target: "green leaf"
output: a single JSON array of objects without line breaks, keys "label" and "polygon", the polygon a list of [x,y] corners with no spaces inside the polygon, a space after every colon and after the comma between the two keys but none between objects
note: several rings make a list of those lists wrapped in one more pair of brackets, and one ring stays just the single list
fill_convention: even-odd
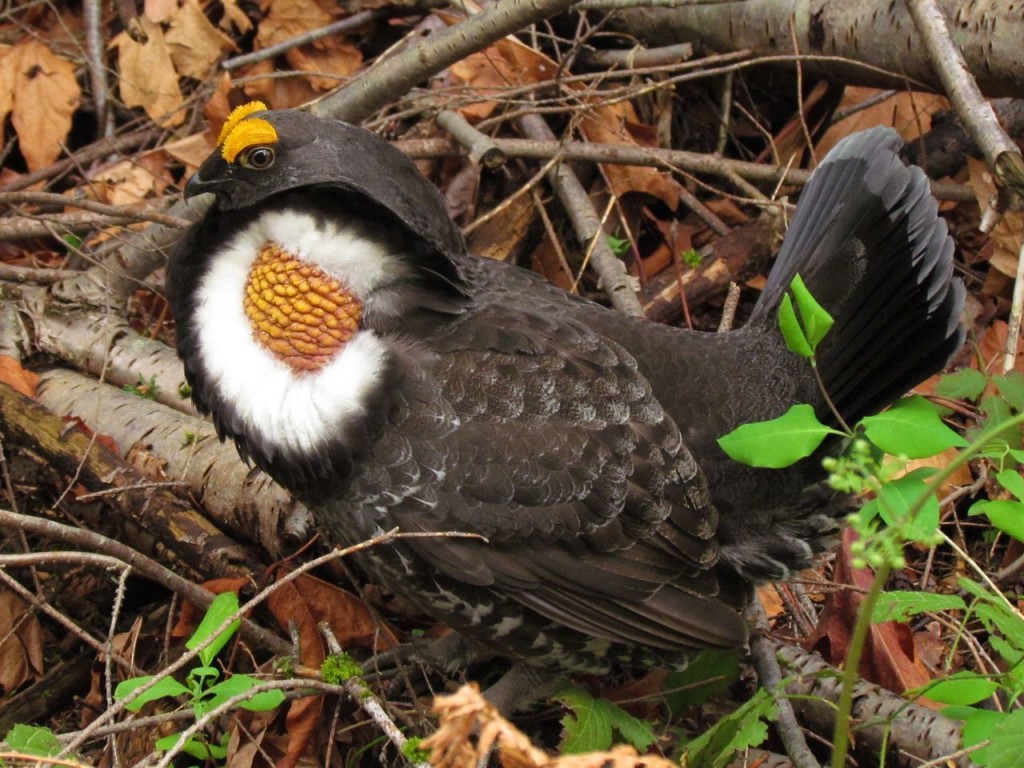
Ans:
[{"label": "green leaf", "polygon": [[1004,470],[996,474],[996,481],[1005,489],[1014,495],[1019,501],[1024,501],[1024,479],[1018,471],[1014,470]]},{"label": "green leaf", "polygon": [[971,756],[972,761],[983,768],[1024,768],[1024,710],[1019,709],[1002,715],[1001,719],[989,733],[989,746],[975,752]]},{"label": "green leaf", "polygon": [[217,667],[209,666],[196,666],[191,669],[188,674],[188,678],[193,681],[201,687],[205,687],[221,676],[221,672]]},{"label": "green leaf", "polygon": [[728,764],[737,751],[760,745],[768,737],[768,729],[765,720],[775,720],[775,702],[769,693],[762,689],[743,705],[723,717],[711,728],[692,740],[687,747],[685,765],[703,768],[722,768]]},{"label": "green leaf", "polygon": [[[876,498],[864,505],[861,513],[864,519],[871,520],[877,514],[887,525],[899,527],[905,538],[916,541],[928,540],[934,533],[940,520],[940,510],[938,502],[933,493],[928,493],[926,479],[938,471],[932,467],[923,467],[883,485],[878,491]],[[915,517],[910,517],[911,508],[926,493],[928,498]]]},{"label": "green leaf", "polygon": [[775,419],[743,425],[717,440],[718,444],[731,458],[754,467],[783,468],[811,455],[828,435],[840,435],[844,434],[822,424],[817,418],[812,407],[806,404],[793,405],[784,415]]},{"label": "green leaf", "polygon": [[695,248],[691,248],[681,252],[680,256],[681,261],[693,270],[701,266],[702,259],[700,254]]},{"label": "green leaf", "polygon": [[827,334],[834,324],[834,320],[825,308],[818,302],[807,288],[800,275],[796,274],[789,288],[796,301],[804,334],[812,349],[816,350],[817,347]]},{"label": "green leaf", "polygon": [[912,396],[899,401],[882,414],[863,418],[861,422],[870,441],[889,454],[911,458],[922,458],[935,455],[950,447],[965,447],[969,442],[942,422],[937,408],[921,396]]},{"label": "green leaf", "polygon": [[1010,676],[1015,680],[1020,680],[1022,671],[1021,666],[1024,661],[1024,650],[1015,647],[998,634],[990,634],[987,639],[988,644],[1003,660],[1010,668],[1007,673]]},{"label": "green leaf", "polygon": [[[185,686],[173,678],[166,677],[159,680],[154,686],[125,706],[130,711],[136,711],[142,708],[147,703],[164,698],[182,695],[190,695],[191,691]],[[119,701],[127,697],[137,689],[147,684],[152,680],[154,676],[143,676],[125,680],[118,684],[114,692],[114,698]]]},{"label": "green leaf", "polygon": [[7,733],[4,739],[10,749],[24,754],[43,757],[53,757],[61,753],[64,747],[60,740],[49,728],[22,724],[15,724]]},{"label": "green leaf", "polygon": [[[250,690],[259,684],[258,680],[248,675],[238,674],[212,686],[204,692],[204,698],[209,697],[208,705],[213,709],[228,699]],[[252,696],[238,705],[242,708],[254,711],[265,711],[273,709],[280,705],[285,699],[284,692],[279,690],[263,691]]]},{"label": "green leaf", "polygon": [[[957,705],[942,708],[941,713],[949,718],[963,721],[962,736],[962,746],[965,748],[973,746],[989,739],[992,732],[1005,716],[1004,712]],[[972,753],[972,760],[977,753]]]},{"label": "green leaf", "polygon": [[1012,611],[998,600],[975,606],[975,613],[981,620],[990,626],[996,627],[1006,640],[1018,651],[1024,651],[1024,624],[1019,615]]},{"label": "green leaf", "polygon": [[[228,617],[237,612],[239,607],[238,596],[233,592],[225,592],[216,596],[193,635],[186,644],[189,650],[193,650],[208,639],[224,622]],[[230,640],[240,625],[240,619],[236,619],[229,627],[217,636],[213,643],[200,652],[199,656],[204,666],[210,666],[213,660],[219,652]]]},{"label": "green leaf", "polygon": [[940,680],[924,686],[918,689],[916,695],[923,695],[930,699],[941,703],[953,705],[970,705],[975,704],[989,697],[1000,687],[997,682],[972,672],[959,672]]},{"label": "green leaf", "polygon": [[784,294],[779,309],[779,319],[780,329],[788,349],[803,358],[810,358],[815,353],[799,321],[790,294]]},{"label": "green leaf", "polygon": [[581,689],[569,688],[559,692],[555,698],[567,706],[571,711],[562,719],[563,733],[560,747],[563,754],[606,750],[612,745],[615,732],[619,733],[623,739],[642,753],[655,741],[656,737],[650,724],[634,717],[611,702],[594,698]]},{"label": "green leaf", "polygon": [[993,380],[1003,399],[1017,412],[1024,412],[1024,374],[1019,371],[1012,371],[1004,375],[995,376]]},{"label": "green leaf", "polygon": [[674,713],[683,713],[696,708],[713,696],[728,689],[731,684],[739,678],[740,664],[738,651],[734,649],[714,649],[703,651],[690,660],[686,667],[668,674],[663,686],[667,706]]},{"label": "green leaf", "polygon": [[975,502],[969,509],[969,515],[984,514],[995,527],[1018,541],[1024,542],[1024,503],[1017,501],[1003,500]]},{"label": "green leaf", "polygon": [[[226,743],[222,745],[211,744],[196,737],[190,737],[183,746],[182,751],[194,758],[201,760],[208,760],[223,761],[227,756],[227,750]],[[157,740],[154,745],[158,751],[166,751],[172,749],[180,738],[180,734],[176,733]]]},{"label": "green leaf", "polygon": [[629,238],[619,238],[613,235],[609,234],[606,237],[606,243],[613,254],[620,257],[626,254],[629,250],[631,244]]},{"label": "green leaf", "polygon": [[936,594],[927,592],[893,591],[880,594],[872,615],[872,622],[877,623],[889,621],[907,621],[912,617],[925,612],[937,612],[949,610],[963,610],[967,607],[965,601],[957,595]]},{"label": "green leaf", "polygon": [[980,397],[988,383],[987,377],[979,371],[971,368],[963,368],[951,374],[943,375],[938,381],[935,388],[936,394],[943,397],[954,399],[974,400]]}]

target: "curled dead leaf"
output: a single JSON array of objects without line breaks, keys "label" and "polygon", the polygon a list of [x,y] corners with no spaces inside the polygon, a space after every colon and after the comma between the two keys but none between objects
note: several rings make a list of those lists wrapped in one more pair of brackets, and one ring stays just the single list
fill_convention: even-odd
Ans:
[{"label": "curled dead leaf", "polygon": [[476,683],[463,686],[453,694],[435,698],[433,709],[440,719],[437,730],[421,743],[422,748],[431,751],[430,764],[436,768],[474,768],[488,763],[493,754],[503,768],[678,768],[677,764],[657,755],[639,755],[632,747],[620,745],[608,751],[551,757],[531,743],[528,737],[507,720],[483,698]]},{"label": "curled dead leaf", "polygon": [[[994,247],[989,260],[991,265],[1000,272],[1012,278],[1016,275],[1020,247],[1021,233],[1024,229],[1024,213],[1008,211],[1001,218],[994,228],[988,233],[990,240]],[[967,161],[969,176],[968,180],[980,208],[984,211],[997,193],[996,187],[991,173],[983,161],[968,156]]]},{"label": "curled dead leaf", "polygon": [[143,44],[136,42],[125,32],[120,33],[109,44],[118,50],[119,78],[119,90],[122,99],[127,107],[142,107],[150,118],[164,127],[171,127],[181,124],[184,119],[184,112],[181,108],[184,102],[176,71],[161,27],[143,15],[138,19],[147,36],[147,42]]},{"label": "curled dead leaf", "polygon": [[[290,49],[284,54],[291,68],[312,74],[306,80],[315,91],[323,92],[339,86],[338,78],[350,75],[362,65],[362,54],[358,49],[337,36],[329,36],[309,44]],[[307,32],[321,28],[335,21],[337,12],[333,9],[329,11],[315,0],[271,0],[266,16],[260,21],[256,39],[256,49],[262,49]],[[294,105],[276,101],[272,103],[276,109]],[[322,77],[312,73],[323,73]]]},{"label": "curled dead leaf", "polygon": [[0,638],[4,638],[0,644],[0,692],[8,695],[29,680],[39,678],[44,672],[42,630],[34,611],[29,604],[13,593],[7,590],[0,590]]},{"label": "curled dead leaf", "polygon": [[200,80],[205,79],[210,73],[218,61],[228,52],[236,49],[235,43],[208,20],[197,0],[186,0],[170,18],[170,27],[164,39],[171,59],[178,74]]},{"label": "curled dead leaf", "polygon": [[10,112],[22,154],[30,171],[41,169],[53,163],[62,152],[62,146],[71,128],[72,116],[79,106],[81,92],[75,77],[75,68],[72,63],[56,55],[44,43],[29,38],[10,48],[0,63],[0,88],[6,95],[0,97],[0,119]]}]

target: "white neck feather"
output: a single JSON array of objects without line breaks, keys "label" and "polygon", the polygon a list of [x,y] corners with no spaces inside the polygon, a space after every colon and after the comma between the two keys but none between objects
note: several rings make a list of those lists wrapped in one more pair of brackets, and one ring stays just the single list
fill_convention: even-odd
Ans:
[{"label": "white neck feather", "polygon": [[389,354],[388,344],[371,330],[359,330],[328,364],[313,372],[297,372],[261,345],[254,337],[250,322],[243,309],[243,298],[252,265],[264,243],[274,241],[300,260],[311,262],[343,283],[361,300],[376,288],[400,276],[405,268],[401,260],[355,230],[320,221],[307,214],[288,210],[263,215],[232,239],[213,257],[209,270],[201,277],[196,296],[197,355],[209,380],[240,416],[246,430],[252,431],[245,438],[300,453],[309,453],[339,434],[340,425],[363,414],[370,395],[382,379]]}]

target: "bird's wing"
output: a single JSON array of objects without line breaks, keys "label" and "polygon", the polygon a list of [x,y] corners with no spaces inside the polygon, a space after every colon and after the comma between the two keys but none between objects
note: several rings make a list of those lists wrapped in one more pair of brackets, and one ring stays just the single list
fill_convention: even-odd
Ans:
[{"label": "bird's wing", "polygon": [[717,571],[716,518],[702,474],[683,444],[677,427],[661,408],[629,353],[549,307],[510,307],[499,301],[482,304],[430,340],[431,360],[409,376],[388,428],[356,472],[349,498],[360,507],[351,513],[381,518],[405,531],[420,533],[462,532],[482,535],[487,541],[445,537],[405,540],[417,556],[452,580],[500,592],[565,626],[606,639],[669,648],[738,644],[746,635],[735,609],[743,597],[723,594]]}]

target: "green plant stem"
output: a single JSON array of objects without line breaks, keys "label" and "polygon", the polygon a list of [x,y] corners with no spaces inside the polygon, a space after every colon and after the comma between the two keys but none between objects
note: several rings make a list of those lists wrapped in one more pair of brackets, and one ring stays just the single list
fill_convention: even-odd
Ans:
[{"label": "green plant stem", "polygon": [[858,616],[845,660],[840,697],[837,704],[836,719],[833,736],[832,768],[844,768],[849,741],[849,726],[851,718],[854,689],[857,682],[859,664],[871,622],[871,616],[892,570],[891,566],[887,561],[876,572],[870,588],[859,609]]},{"label": "green plant stem", "polygon": [[832,400],[826,388],[818,367],[816,358],[813,354],[809,359],[810,365],[818,388],[831,412],[836,419],[839,426],[848,436],[852,437],[854,432],[845,420]]},{"label": "green plant stem", "polygon": [[[842,689],[837,707],[833,741],[832,768],[844,768],[849,740],[849,723],[851,718],[853,694],[857,679],[857,671],[875,606],[892,569],[892,564],[886,561],[876,572],[870,588],[860,608],[846,657],[842,680]],[[987,428],[965,449],[939,472],[929,479],[925,489],[908,509],[907,517],[912,518],[920,512],[928,500],[955,471],[985,449],[988,443],[1003,433],[1024,424],[1024,412],[1000,423]]]}]

